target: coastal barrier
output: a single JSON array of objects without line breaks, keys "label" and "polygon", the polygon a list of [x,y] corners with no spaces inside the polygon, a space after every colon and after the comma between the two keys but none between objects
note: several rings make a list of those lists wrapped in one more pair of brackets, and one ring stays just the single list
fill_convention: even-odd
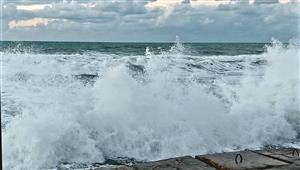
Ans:
[{"label": "coastal barrier", "polygon": [[126,165],[106,167],[99,168],[96,170],[110,170],[108,169],[117,170],[217,170],[252,170],[256,169],[271,170],[300,170],[300,161],[299,148],[282,148],[280,149],[249,150],[211,154],[203,155],[198,155],[194,157],[190,156],[186,156],[173,158],[162,160],[150,162],[141,163],[132,165]]}]

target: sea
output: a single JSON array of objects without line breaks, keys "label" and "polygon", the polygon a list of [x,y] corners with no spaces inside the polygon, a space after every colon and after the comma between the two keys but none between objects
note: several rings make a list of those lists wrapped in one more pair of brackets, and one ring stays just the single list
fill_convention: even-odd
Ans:
[{"label": "sea", "polygon": [[167,43],[50,42],[38,42],[4,41],[0,42],[1,66],[1,118],[3,165],[5,170],[74,169],[91,169],[99,167],[151,161],[179,156],[204,154],[239,150],[284,147],[293,147],[300,148],[300,104],[299,100],[300,62],[300,46],[296,43],[283,43],[275,40],[269,43],[182,43],[178,41]]}]

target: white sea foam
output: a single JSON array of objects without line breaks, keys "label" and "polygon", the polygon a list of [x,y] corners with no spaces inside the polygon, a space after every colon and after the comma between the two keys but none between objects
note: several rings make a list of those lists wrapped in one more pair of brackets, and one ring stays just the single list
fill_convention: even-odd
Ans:
[{"label": "white sea foam", "polygon": [[[2,117],[6,122],[3,128],[3,159],[5,169],[26,169],[53,168],[60,162],[103,162],[105,158],[124,157],[131,157],[141,160],[154,160],[182,155],[190,155],[248,148],[256,148],[268,145],[280,145],[291,144],[299,146],[300,120],[299,97],[299,46],[293,45],[286,47],[276,42],[261,55],[227,56],[218,56],[212,57],[184,55],[184,47],[180,44],[171,48],[170,52],[165,52],[159,55],[154,55],[148,48],[145,56],[119,57],[101,53],[78,55],[53,55],[22,53],[3,53],[2,61],[3,67]],[[93,85],[84,84],[73,76],[83,74],[99,74]],[[267,65],[252,65],[257,60],[267,60]],[[135,65],[132,68],[128,67],[128,62]]]}]

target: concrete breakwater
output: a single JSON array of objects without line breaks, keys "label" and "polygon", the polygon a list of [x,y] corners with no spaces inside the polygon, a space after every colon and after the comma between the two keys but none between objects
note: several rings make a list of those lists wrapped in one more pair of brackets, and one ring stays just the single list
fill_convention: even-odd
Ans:
[{"label": "concrete breakwater", "polygon": [[110,170],[108,169],[117,170],[217,170],[248,170],[252,169],[277,170],[300,170],[300,158],[299,154],[300,150],[296,148],[283,148],[279,149],[252,150],[246,150],[242,151],[221,153],[202,155],[198,155],[194,157],[190,156],[186,156],[173,158],[151,162],[149,162],[131,165],[123,165],[119,166],[98,168],[97,170]]}]

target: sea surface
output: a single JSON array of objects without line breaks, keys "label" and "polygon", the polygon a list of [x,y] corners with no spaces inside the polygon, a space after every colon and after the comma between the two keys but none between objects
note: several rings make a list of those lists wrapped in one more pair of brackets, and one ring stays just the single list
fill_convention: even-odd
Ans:
[{"label": "sea surface", "polygon": [[300,46],[292,43],[284,44],[277,41],[269,43],[181,43],[177,41],[173,43],[100,43],[66,42],[7,42],[0,42],[1,64],[1,125],[3,141],[3,161],[5,170],[64,169],[87,169],[93,167],[132,163],[155,160],[185,155],[193,155],[247,149],[255,149],[267,147],[300,147],[300,109],[299,105],[300,55]]}]

